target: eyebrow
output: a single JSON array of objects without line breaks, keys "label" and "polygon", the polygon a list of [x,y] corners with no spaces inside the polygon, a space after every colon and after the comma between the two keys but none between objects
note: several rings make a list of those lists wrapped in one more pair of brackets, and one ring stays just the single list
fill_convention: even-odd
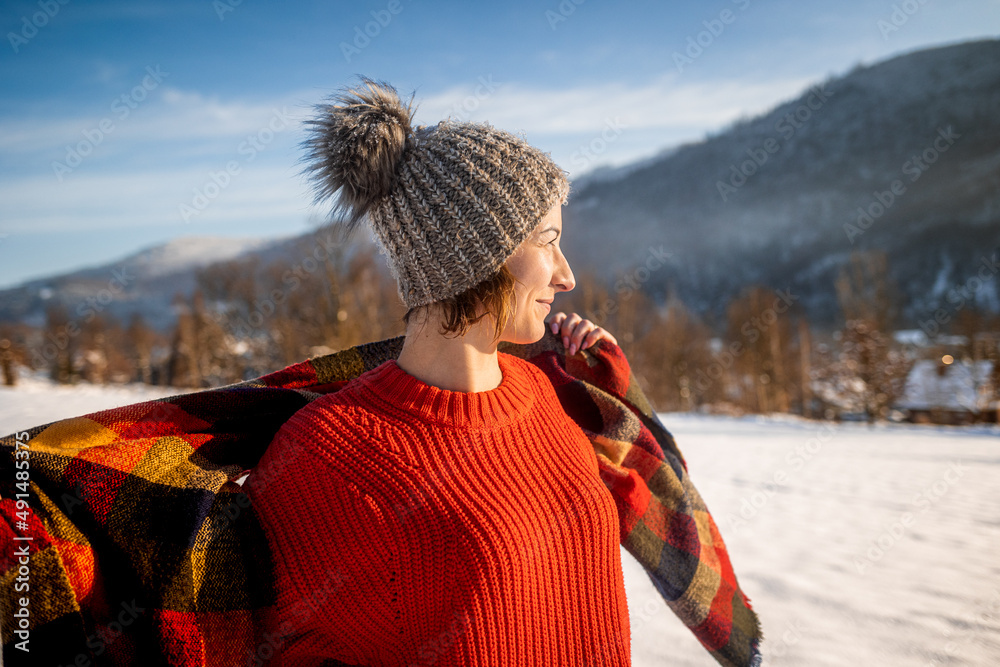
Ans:
[{"label": "eyebrow", "polygon": [[556,231],[557,235],[561,234],[561,230],[559,228],[553,227],[549,227],[539,232],[539,236],[547,232],[552,231]]}]

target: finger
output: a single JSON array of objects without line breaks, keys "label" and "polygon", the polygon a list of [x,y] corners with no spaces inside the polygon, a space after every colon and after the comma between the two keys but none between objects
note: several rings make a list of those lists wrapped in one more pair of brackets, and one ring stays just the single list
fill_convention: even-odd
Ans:
[{"label": "finger", "polygon": [[576,313],[571,313],[562,323],[561,330],[564,346],[569,347],[570,343],[570,339],[574,332],[578,323],[583,319]]},{"label": "finger", "polygon": [[599,327],[598,327],[588,333],[581,346],[581,349],[586,349],[594,345],[603,338],[608,338],[611,336],[607,332]]},{"label": "finger", "polygon": [[583,342],[585,338],[590,332],[596,328],[595,324],[589,320],[583,319],[575,326],[574,331],[571,337],[571,343],[569,348],[569,352],[572,356],[579,349],[583,348]]},{"label": "finger", "polygon": [[557,334],[563,321],[567,317],[565,313],[561,311],[557,311],[552,317],[550,321],[550,327],[553,334]]},{"label": "finger", "polygon": [[600,332],[600,339],[606,339],[613,343],[613,344],[618,345],[617,339],[609,332],[605,329],[598,327],[596,331]]}]

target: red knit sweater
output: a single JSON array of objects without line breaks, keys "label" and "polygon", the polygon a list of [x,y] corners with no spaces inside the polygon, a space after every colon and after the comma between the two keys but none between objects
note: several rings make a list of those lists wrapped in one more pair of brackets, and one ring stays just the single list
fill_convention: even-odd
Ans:
[{"label": "red knit sweater", "polygon": [[443,390],[416,380],[391,359],[303,409],[284,425],[245,485],[263,525],[275,559],[276,612],[269,622],[273,644],[281,648],[276,662],[285,665],[319,664],[326,657],[357,665],[511,666],[630,665],[630,630],[620,557],[618,516],[613,498],[599,477],[595,451],[583,432],[563,411],[550,381],[538,367],[511,355],[497,353],[503,381],[495,390],[471,393]]}]

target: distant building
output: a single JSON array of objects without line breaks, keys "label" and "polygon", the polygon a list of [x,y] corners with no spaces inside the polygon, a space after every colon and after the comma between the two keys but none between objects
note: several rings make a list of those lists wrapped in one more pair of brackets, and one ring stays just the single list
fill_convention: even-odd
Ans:
[{"label": "distant building", "polygon": [[893,332],[892,337],[898,343],[905,346],[910,346],[918,348],[925,348],[930,346],[931,342],[923,331],[919,329],[913,329],[911,330],[898,330]]},{"label": "distant building", "polygon": [[977,422],[997,422],[1000,405],[996,399],[992,384],[993,362],[989,361],[970,362],[931,360],[917,360],[908,375],[904,391],[894,407],[904,413],[909,421],[917,423],[962,424]]}]

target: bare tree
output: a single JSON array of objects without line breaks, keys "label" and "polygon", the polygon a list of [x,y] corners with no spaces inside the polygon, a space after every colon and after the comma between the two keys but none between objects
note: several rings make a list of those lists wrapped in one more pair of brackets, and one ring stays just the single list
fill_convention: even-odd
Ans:
[{"label": "bare tree", "polygon": [[847,265],[843,267],[836,283],[836,290],[845,321],[841,334],[839,356],[827,369],[828,374],[846,375],[855,381],[840,383],[854,398],[870,423],[885,417],[889,407],[902,393],[911,363],[895,343],[891,334],[897,311],[897,292],[890,280],[885,252],[872,251],[852,254]]},{"label": "bare tree", "polygon": [[789,317],[775,309],[776,298],[774,290],[759,286],[752,286],[731,302],[727,309],[727,342],[724,346],[731,358],[731,375],[735,384],[737,397],[745,409],[752,412],[789,412],[791,387],[793,375],[792,371],[797,365],[792,344],[791,322]]},{"label": "bare tree", "polygon": [[29,337],[33,334],[34,329],[24,324],[8,323],[0,326],[0,365],[3,375],[3,381],[6,386],[15,386],[18,378],[18,366],[31,367],[28,345]]},{"label": "bare tree", "polygon": [[[988,316],[973,305],[959,311],[953,321],[952,332],[960,336],[963,341],[957,361],[970,369],[969,374],[973,399],[969,405],[965,405],[977,420],[992,419],[992,415],[986,417],[990,406],[1000,395],[998,384],[1000,376],[1000,316]],[[984,370],[991,367],[990,372]]]},{"label": "bare tree", "polygon": [[798,323],[799,331],[800,369],[800,386],[801,414],[808,418],[813,418],[812,365],[811,355],[812,351],[812,337],[806,316],[800,316]]},{"label": "bare tree", "polygon": [[233,353],[231,346],[232,340],[226,333],[217,316],[210,311],[200,290],[196,290],[188,300],[181,295],[175,296],[174,307],[179,313],[170,348],[170,356],[167,366],[167,383],[173,386],[204,387],[220,385],[242,379],[243,371],[239,357]]},{"label": "bare tree", "polygon": [[15,369],[13,344],[9,337],[0,336],[0,369],[2,369],[3,382],[5,386],[15,386],[17,382],[17,377]]},{"label": "bare tree", "polygon": [[108,352],[109,348],[108,334],[109,324],[108,318],[98,315],[84,321],[81,327],[81,332],[79,340],[79,373],[82,380],[94,384],[104,384],[108,382],[109,374]]},{"label": "bare tree", "polygon": [[169,386],[199,387],[202,379],[197,365],[197,356],[196,351],[197,339],[194,320],[189,304],[183,295],[176,294],[173,301],[173,306],[177,314],[177,321],[175,325],[170,346],[170,353],[166,371],[166,381]]},{"label": "bare tree", "polygon": [[43,339],[41,345],[42,357],[49,362],[49,370],[51,379],[62,384],[68,384],[78,380],[78,374],[76,364],[76,352],[78,345],[79,324],[70,320],[67,309],[61,305],[48,307]]},{"label": "bare tree", "polygon": [[152,356],[155,339],[155,333],[149,329],[141,315],[133,314],[125,334],[126,344],[126,350],[132,365],[132,379],[150,385],[153,381],[153,365]]},{"label": "bare tree", "polygon": [[711,336],[708,328],[672,291],[667,302],[664,315],[660,317],[657,310],[652,310],[648,316],[655,320],[651,327],[636,344],[634,363],[637,378],[650,399],[660,410],[675,410],[690,411],[701,403],[716,400],[721,396],[720,388],[710,386],[700,390],[697,381],[696,371],[707,368],[711,360],[707,343]]}]

